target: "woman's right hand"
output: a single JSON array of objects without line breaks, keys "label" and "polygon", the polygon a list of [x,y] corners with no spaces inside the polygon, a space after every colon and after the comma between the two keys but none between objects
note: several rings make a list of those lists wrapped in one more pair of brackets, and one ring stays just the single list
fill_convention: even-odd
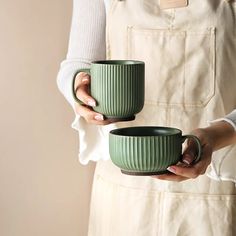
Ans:
[{"label": "woman's right hand", "polygon": [[77,98],[85,104],[79,104],[77,101],[75,105],[75,110],[77,114],[83,117],[87,122],[91,124],[102,125],[106,125],[114,122],[114,120],[110,119],[105,119],[105,117],[101,114],[96,112],[91,108],[96,106],[96,102],[94,98],[89,94],[89,90],[90,78],[89,74],[88,74],[84,72],[79,72],[81,73],[78,73],[75,80],[74,89],[75,89]]}]

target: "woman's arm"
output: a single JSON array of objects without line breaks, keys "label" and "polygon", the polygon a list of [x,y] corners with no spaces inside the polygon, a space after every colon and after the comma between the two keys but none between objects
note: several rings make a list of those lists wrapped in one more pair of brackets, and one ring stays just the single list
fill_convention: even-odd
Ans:
[{"label": "woman's arm", "polygon": [[210,126],[206,128],[205,127],[205,132],[207,132],[209,136],[212,143],[213,152],[214,151],[215,151],[225,147],[229,145],[236,144],[236,132],[232,125],[227,122],[223,121],[219,121],[217,122],[216,122]]},{"label": "woman's arm", "polygon": [[73,0],[73,12],[70,35],[68,51],[66,59],[61,63],[60,69],[58,73],[57,80],[58,87],[67,100],[71,105],[74,109],[74,101],[71,90],[72,82],[73,77],[76,71],[81,68],[88,68],[91,61],[105,59],[105,27],[106,15],[104,3],[104,0]]}]

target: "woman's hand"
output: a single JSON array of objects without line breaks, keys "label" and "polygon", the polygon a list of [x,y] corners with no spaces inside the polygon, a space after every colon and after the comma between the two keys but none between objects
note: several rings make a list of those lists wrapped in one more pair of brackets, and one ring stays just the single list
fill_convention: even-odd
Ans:
[{"label": "woman's hand", "polygon": [[114,122],[114,120],[110,119],[105,119],[103,115],[94,111],[94,110],[91,108],[96,106],[96,102],[94,98],[90,96],[89,91],[90,77],[87,73],[83,72],[81,72],[77,74],[75,81],[74,90],[75,88],[77,98],[82,102],[84,103],[83,105],[76,102],[75,107],[76,113],[83,117],[88,123],[99,125],[106,125]]},{"label": "woman's hand", "polygon": [[198,129],[192,131],[192,134],[198,137],[201,143],[202,147],[202,151],[201,160],[195,164],[191,164],[194,162],[194,157],[196,156],[197,148],[194,142],[190,139],[187,144],[187,147],[183,154],[182,162],[180,164],[168,167],[168,170],[173,173],[156,176],[153,177],[162,180],[177,181],[179,182],[184,180],[197,178],[199,176],[204,174],[211,161],[213,151],[215,151],[226,146],[236,143],[236,133],[231,125],[224,121],[220,121],[215,123],[211,126],[206,128]]}]

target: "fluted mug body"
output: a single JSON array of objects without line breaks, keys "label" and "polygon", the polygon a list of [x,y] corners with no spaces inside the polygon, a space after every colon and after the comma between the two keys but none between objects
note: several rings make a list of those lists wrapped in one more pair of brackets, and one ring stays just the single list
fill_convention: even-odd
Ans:
[{"label": "fluted mug body", "polygon": [[120,168],[123,173],[137,175],[150,175],[168,173],[167,168],[172,165],[176,164],[181,161],[182,153],[182,143],[188,138],[193,138],[197,146],[198,152],[195,162],[199,161],[201,152],[201,147],[199,139],[192,135],[182,135],[182,131],[178,129],[170,127],[160,127],[144,126],[142,127],[131,127],[112,130],[109,134],[109,150],[111,159],[114,164]]},{"label": "fluted mug body", "polygon": [[102,61],[96,61],[91,63],[91,68],[89,69],[86,68],[78,70],[74,76],[72,86],[72,90],[74,98],[78,103],[84,104],[77,97],[75,88],[74,87],[76,76],[79,72],[83,72],[87,73],[91,76],[90,91],[91,95],[96,101],[96,106],[92,108],[97,112],[104,114],[105,118],[109,118],[127,121],[135,119],[135,115],[141,111],[144,105],[145,77],[145,66],[144,62],[140,61],[130,60],[106,60]]},{"label": "fluted mug body", "polygon": [[97,101],[97,105],[94,110],[105,115],[106,117],[111,118],[126,118],[131,117],[141,111],[143,107],[144,103],[144,63],[137,61],[102,61],[93,63],[91,70],[91,94],[95,99]]}]

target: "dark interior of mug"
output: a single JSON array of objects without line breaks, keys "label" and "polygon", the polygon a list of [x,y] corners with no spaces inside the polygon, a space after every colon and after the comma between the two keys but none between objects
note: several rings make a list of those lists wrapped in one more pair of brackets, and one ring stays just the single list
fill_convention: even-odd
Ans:
[{"label": "dark interior of mug", "polygon": [[167,127],[162,127],[149,126],[145,127],[132,127],[116,129],[109,132],[112,134],[122,136],[159,136],[163,135],[164,136],[171,135],[175,135],[181,133],[181,130],[175,128]]},{"label": "dark interior of mug", "polygon": [[97,64],[112,65],[130,65],[139,64],[143,64],[145,63],[141,61],[131,60],[104,60],[102,61],[94,61],[93,64]]}]

